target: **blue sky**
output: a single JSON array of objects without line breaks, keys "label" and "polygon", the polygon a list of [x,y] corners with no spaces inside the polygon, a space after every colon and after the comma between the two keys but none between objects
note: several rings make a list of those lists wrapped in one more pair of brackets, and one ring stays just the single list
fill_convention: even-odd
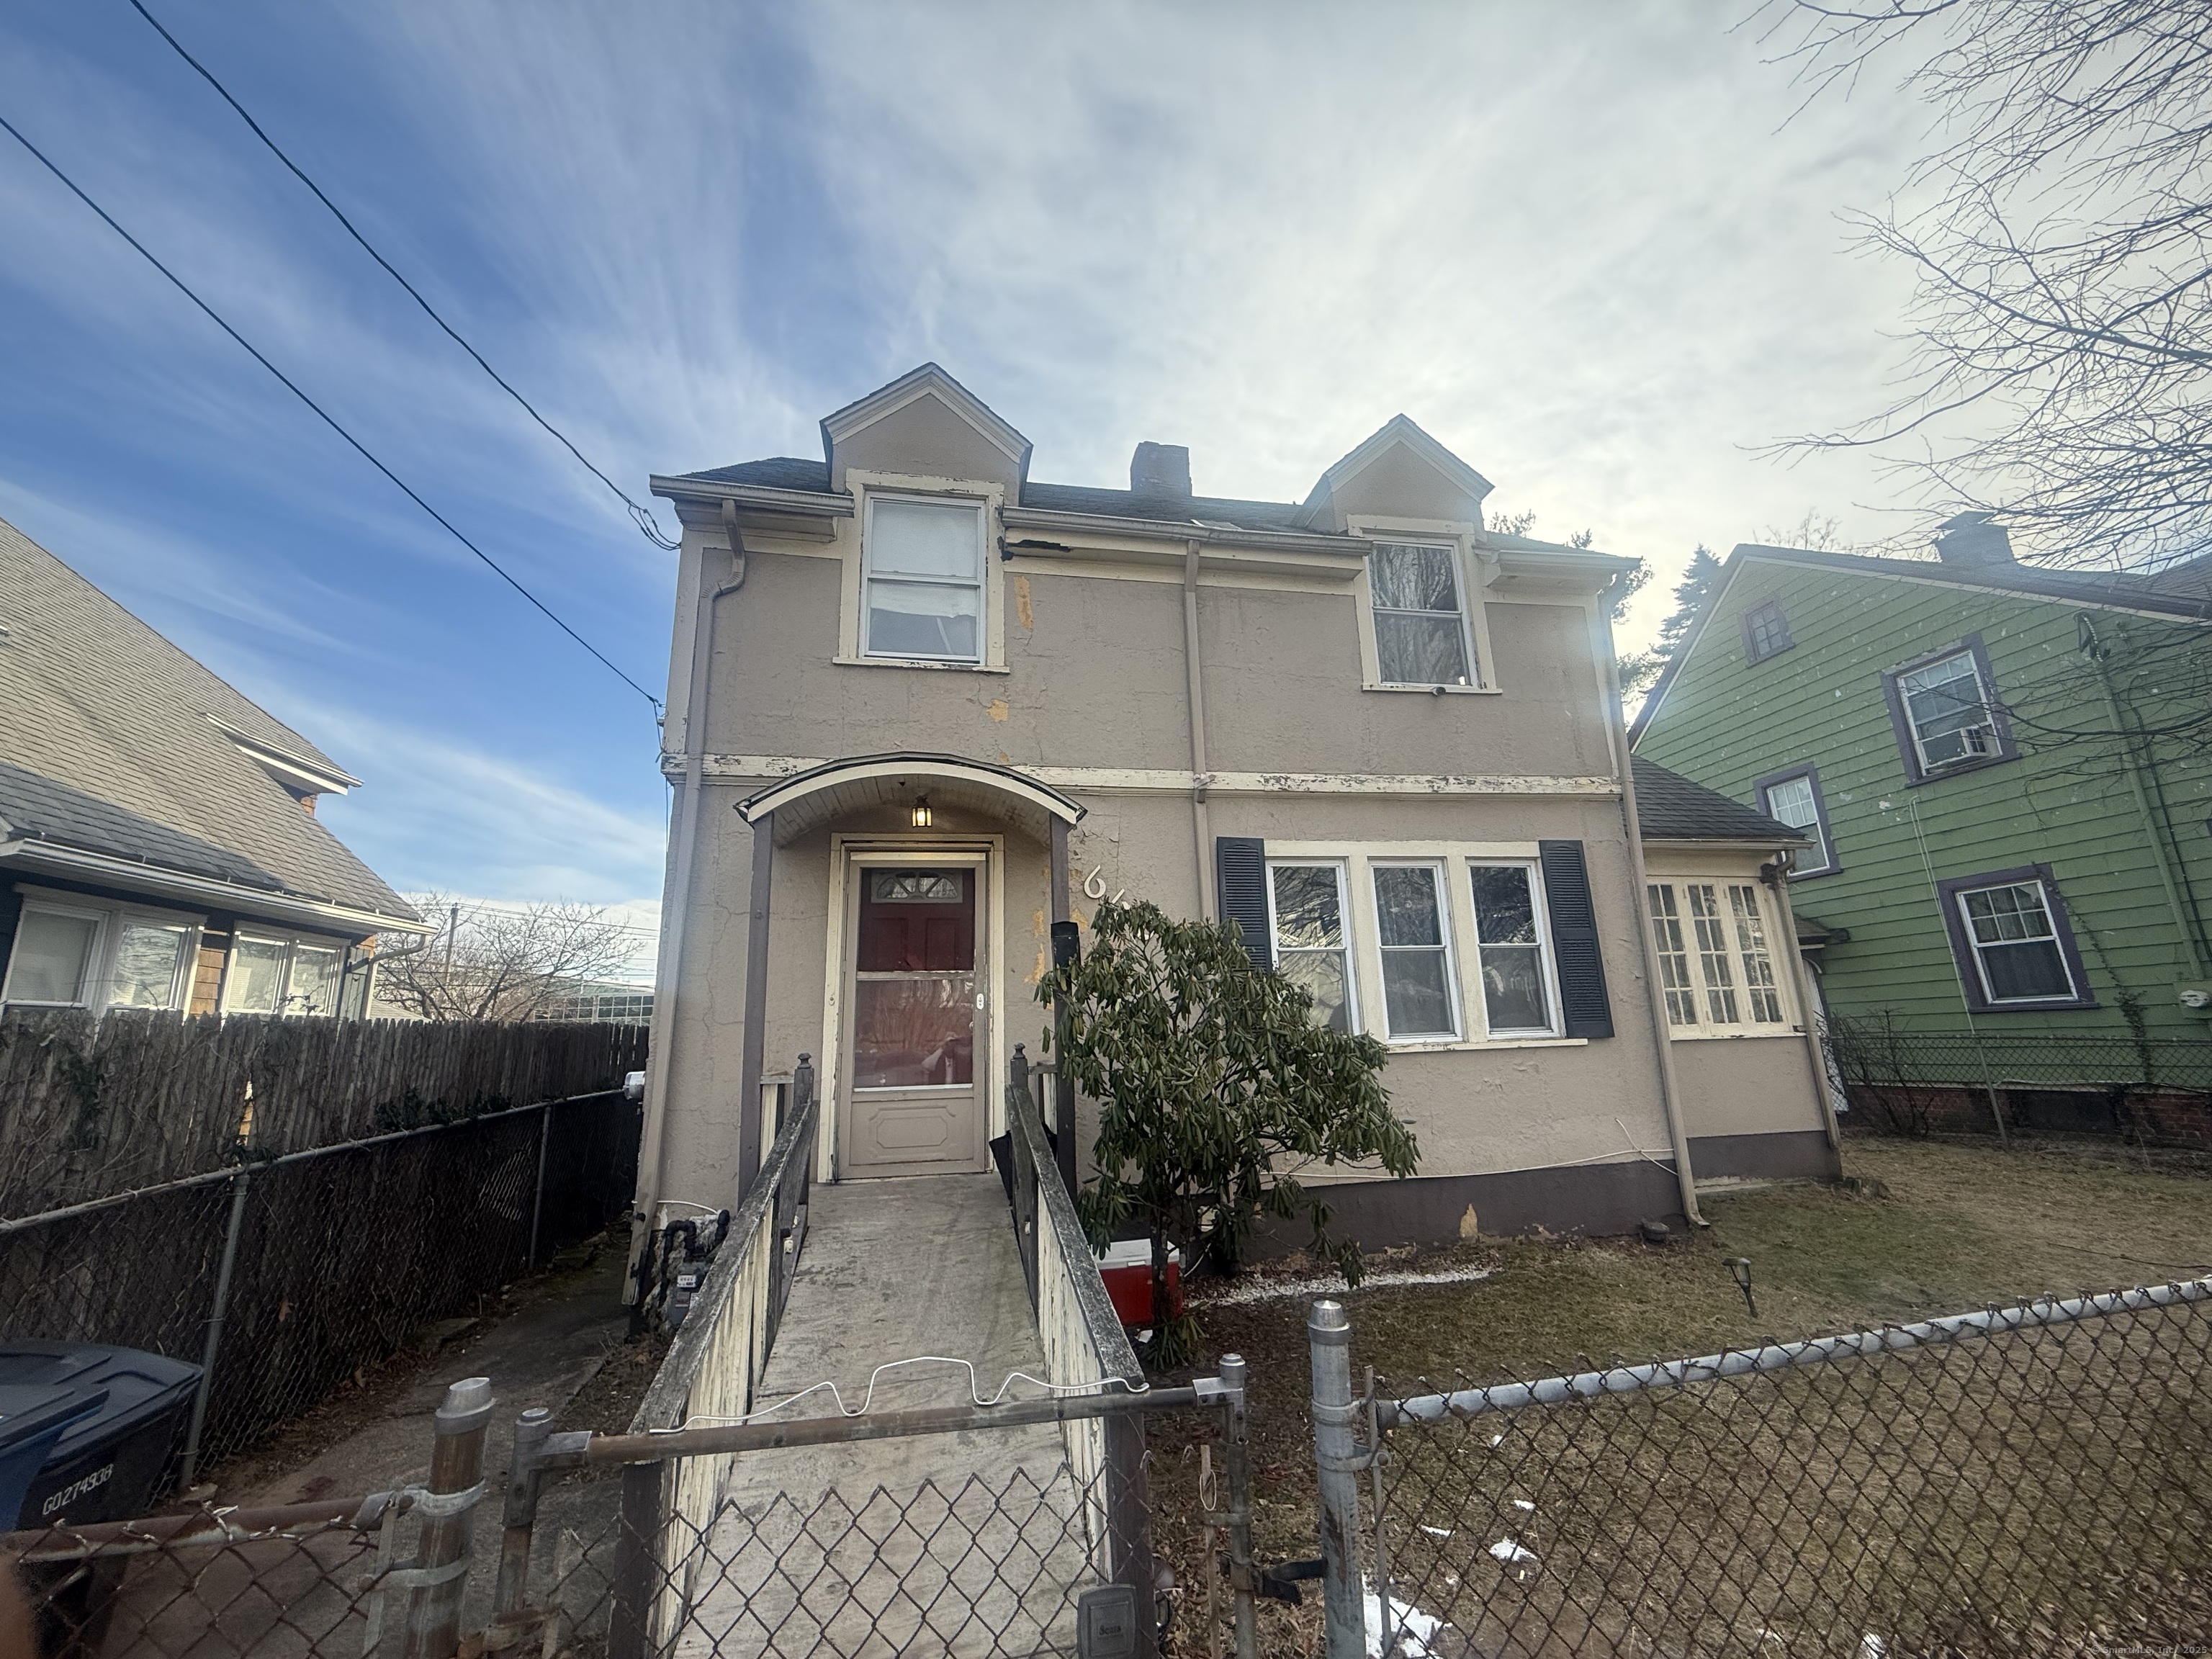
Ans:
[{"label": "blue sky", "polygon": [[[1116,484],[1138,439],[1188,443],[1202,493],[1297,498],[1331,460],[1402,409],[1497,482],[1492,503],[1656,567],[1626,641],[1649,634],[1692,545],[1725,546],[1819,510],[1866,538],[1902,527],[1883,479],[1849,457],[1784,467],[1753,452],[1774,435],[1838,424],[1884,402],[1905,276],[1848,251],[1841,210],[1880,205],[1916,149],[1925,116],[1875,89],[1806,112],[1735,3],[1216,5],[327,3],[323,0],[147,0],[392,259],[597,462],[641,498],[647,474],[819,449],[818,416],[925,359],[939,360],[1034,440],[1038,478]],[[651,710],[446,538],[10,143],[0,149],[0,513],[368,780],[328,821],[395,885],[501,899],[657,897],[664,805]],[[467,362],[122,0],[23,0],[0,15],[0,110],[452,520],[647,686],[665,682],[674,567],[611,498]]]}]

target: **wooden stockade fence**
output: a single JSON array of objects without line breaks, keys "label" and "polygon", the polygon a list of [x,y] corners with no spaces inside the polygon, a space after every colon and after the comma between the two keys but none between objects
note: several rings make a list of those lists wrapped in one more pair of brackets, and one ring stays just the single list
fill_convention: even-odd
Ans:
[{"label": "wooden stockade fence", "polygon": [[172,1013],[118,1010],[96,1019],[82,1011],[9,1010],[0,1013],[0,1217],[23,1217],[228,1167],[252,1160],[618,1086],[626,1073],[644,1068],[647,1034],[642,1026],[541,1022],[517,1024],[321,1020],[238,1015],[180,1019]]}]

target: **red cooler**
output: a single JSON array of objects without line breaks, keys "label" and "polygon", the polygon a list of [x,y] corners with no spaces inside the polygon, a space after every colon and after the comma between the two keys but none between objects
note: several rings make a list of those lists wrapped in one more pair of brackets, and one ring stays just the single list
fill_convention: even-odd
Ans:
[{"label": "red cooler", "polygon": [[[1127,1327],[1149,1328],[1152,1322],[1151,1246],[1149,1240],[1141,1239],[1112,1243],[1100,1262],[1100,1270],[1120,1321]],[[1184,1311],[1180,1284],[1181,1257],[1178,1249],[1168,1247],[1167,1285],[1171,1312],[1178,1316]]]}]

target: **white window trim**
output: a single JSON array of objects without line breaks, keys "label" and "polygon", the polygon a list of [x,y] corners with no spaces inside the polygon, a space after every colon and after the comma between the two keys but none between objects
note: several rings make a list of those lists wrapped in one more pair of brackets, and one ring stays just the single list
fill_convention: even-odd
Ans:
[{"label": "white window trim", "polygon": [[[933,477],[878,473],[854,468],[847,470],[848,486],[856,497],[854,516],[837,520],[835,556],[842,559],[838,647],[833,662],[840,666],[994,674],[1006,674],[1003,562],[992,552],[1003,532],[999,520],[1006,493],[1000,485]],[[866,526],[871,522],[872,500],[878,495],[981,509],[981,655],[980,659],[877,655],[867,653],[863,611],[866,585]]]},{"label": "white window trim", "polygon": [[[1271,957],[1279,963],[1283,951],[1273,877],[1276,868],[1328,868],[1336,876],[1342,944],[1340,948],[1345,961],[1346,1030],[1354,1035],[1363,1032],[1359,955],[1359,929],[1353,910],[1357,890],[1347,860],[1341,856],[1279,857],[1270,854],[1265,860],[1265,888]],[[1373,938],[1371,913],[1369,918],[1368,937]]]},{"label": "white window trim", "polygon": [[[1460,1042],[1466,1032],[1464,999],[1460,980],[1450,899],[1452,866],[1445,860],[1380,857],[1366,860],[1364,878],[1370,914],[1375,917],[1373,934],[1379,1002],[1387,1043],[1408,1046]],[[1393,868],[1416,868],[1431,871],[1436,883],[1437,922],[1445,968],[1447,1003],[1453,1021],[1450,1031],[1400,1034],[1388,1030],[1389,1023],[1387,982],[1382,969],[1389,950],[1426,951],[1437,946],[1386,947],[1380,939],[1379,907],[1375,898],[1374,884],[1377,872]]]},{"label": "white window trim", "polygon": [[[1964,647],[1898,672],[1894,675],[1899,705],[1913,745],[1919,769],[1923,777],[1932,777],[1962,767],[2002,757],[2003,741],[1996,727],[1989,688],[1982,675],[1980,664],[1972,647]],[[1945,761],[1931,761],[1918,720],[1914,716],[1905,684],[1907,679],[1964,659],[1975,685],[1976,701],[1991,747],[1983,754],[1970,752]]]},{"label": "white window trim", "polygon": [[[1375,911],[1370,870],[1374,864],[1427,863],[1445,867],[1447,913],[1462,1036],[1455,1039],[1377,1036],[1393,1054],[1484,1052],[1516,1048],[1587,1047],[1590,1038],[1515,1032],[1493,1036],[1487,1027],[1486,1004],[1479,988],[1457,966],[1465,948],[1456,941],[1475,939],[1472,894],[1466,872],[1470,866],[1510,864],[1537,866],[1533,887],[1555,1033],[1563,1013],[1537,842],[1410,842],[1399,843],[1268,842],[1267,865],[1338,864],[1349,892],[1352,975],[1352,1007],[1388,1006],[1382,991],[1378,920]],[[1272,880],[1268,884],[1270,941],[1274,940]]]},{"label": "white window trim", "polygon": [[[1713,872],[1647,872],[1648,885],[1674,888],[1691,977],[1695,1024],[1678,1024],[1667,1016],[1667,1030],[1673,1041],[1733,1040],[1802,1036],[1802,1015],[1794,994],[1795,976],[1780,951],[1780,910],[1754,876]],[[1731,1024],[1711,1019],[1711,986],[1705,975],[1686,889],[1692,884],[1713,886],[1727,933],[1731,982],[1738,1000],[1739,1018]],[[1759,916],[1780,1020],[1761,1023],[1750,1018],[1751,991],[1740,939],[1735,934],[1735,914],[1728,890],[1739,885],[1751,889]],[[1651,987],[1663,1018],[1667,1015],[1664,986]]]},{"label": "white window trim", "polygon": [[[2043,1007],[2060,1000],[2053,995],[2002,998],[1994,993],[1984,956],[1984,945],[1977,937],[1966,900],[1973,894],[2031,887],[2036,889],[2050,933],[2045,937],[2057,952],[2069,986],[2065,1000],[2080,1000],[2083,995],[2062,934],[2049,884],[2039,878],[2025,881],[1998,882],[1980,887],[1955,889],[1951,895],[1981,988],[1984,999],[1992,1008]],[[1999,940],[1997,945],[2033,942]]]},{"label": "white window trim", "polygon": [[6,983],[0,985],[0,1007],[81,1007],[100,1015],[112,1005],[111,992],[123,933],[132,922],[185,931],[185,941],[176,976],[173,981],[169,1009],[144,1011],[185,1014],[187,1011],[205,919],[198,914],[167,910],[136,902],[109,902],[85,895],[20,884],[16,888],[25,914],[35,910],[92,920],[98,925],[84,983],[76,1000],[61,1003],[25,1000],[12,996],[16,957],[11,945]]},{"label": "white window trim", "polygon": [[1462,881],[1468,915],[1468,937],[1473,943],[1480,971],[1482,943],[1473,903],[1471,879],[1464,873],[1479,867],[1524,869],[1528,874],[1550,1024],[1546,1029],[1511,1028],[1495,1033],[1489,1025],[1486,994],[1474,999],[1486,1032],[1498,1040],[1538,1040],[1560,1036],[1563,1011],[1555,953],[1549,926],[1548,904],[1540,859],[1469,857],[1462,861]]},{"label": "white window trim", "polygon": [[1829,874],[1839,869],[1821,793],[1817,785],[1815,769],[1810,765],[1775,777],[1759,785],[1759,809],[1767,816],[1785,823],[1772,809],[1772,791],[1795,782],[1805,783],[1814,816],[1812,824],[1790,826],[1808,832],[1819,849],[1821,861],[1816,865],[1799,864],[1789,872],[1792,878]]},{"label": "white window trim", "polygon": [[1382,681],[1368,563],[1365,558],[1353,586],[1358,628],[1363,691],[1423,695],[1498,695],[1486,616],[1486,579],[1473,547],[1474,527],[1470,524],[1355,516],[1347,521],[1350,532],[1368,541],[1387,544],[1440,546],[1450,549],[1459,586],[1463,634],[1471,660],[1473,684],[1464,685],[1403,684]]}]

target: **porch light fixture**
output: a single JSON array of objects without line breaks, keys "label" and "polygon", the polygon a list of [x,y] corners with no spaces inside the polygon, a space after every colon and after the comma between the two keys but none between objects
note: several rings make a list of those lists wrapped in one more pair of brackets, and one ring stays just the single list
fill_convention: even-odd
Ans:
[{"label": "porch light fixture", "polygon": [[931,829],[933,820],[933,815],[927,796],[923,795],[916,799],[910,811],[910,822],[913,828],[919,829]]}]

